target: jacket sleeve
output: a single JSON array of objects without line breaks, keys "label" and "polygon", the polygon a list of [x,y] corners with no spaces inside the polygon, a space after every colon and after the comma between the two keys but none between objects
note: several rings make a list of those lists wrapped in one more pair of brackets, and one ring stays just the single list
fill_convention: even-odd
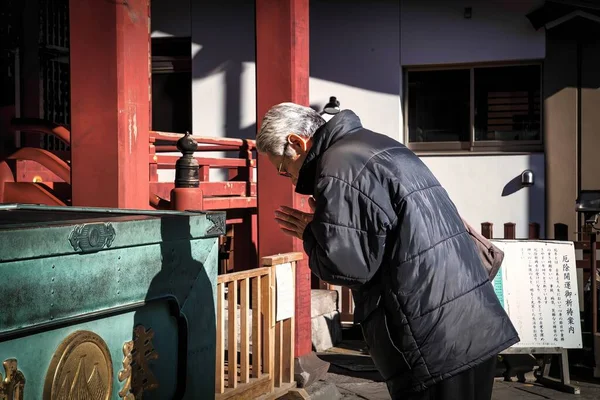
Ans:
[{"label": "jacket sleeve", "polygon": [[332,177],[326,177],[319,180],[315,193],[316,207],[312,221],[306,228],[303,234],[304,248],[309,257],[309,268],[322,280],[335,285],[340,285],[352,288],[360,286],[370,280],[377,271],[382,261],[385,249],[386,233],[390,224],[389,217],[380,206],[367,195],[342,180]]}]

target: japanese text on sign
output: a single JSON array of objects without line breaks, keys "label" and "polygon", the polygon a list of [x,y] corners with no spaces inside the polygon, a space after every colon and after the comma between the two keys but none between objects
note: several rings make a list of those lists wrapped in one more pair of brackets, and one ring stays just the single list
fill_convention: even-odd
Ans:
[{"label": "japanese text on sign", "polygon": [[522,341],[513,347],[547,347],[582,348],[582,342],[574,248],[572,242],[541,241],[493,241],[506,254],[501,269],[493,282],[494,287],[497,294],[519,334]]}]

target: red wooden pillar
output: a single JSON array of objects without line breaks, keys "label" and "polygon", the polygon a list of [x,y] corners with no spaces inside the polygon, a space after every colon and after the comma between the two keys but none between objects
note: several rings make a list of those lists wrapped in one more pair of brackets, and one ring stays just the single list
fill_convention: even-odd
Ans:
[{"label": "red wooden pillar", "polygon": [[73,205],[128,208],[149,208],[149,203],[149,59],[150,43],[149,20],[149,0],[108,1],[86,0],[69,0],[70,10],[71,119],[72,187]]},{"label": "red wooden pillar", "polygon": [[[282,102],[289,101],[309,106],[309,0],[256,0],[256,59],[257,93],[257,124],[259,129],[263,117],[270,107]],[[303,251],[302,242],[282,234],[274,220],[274,211],[283,204],[309,211],[307,199],[295,193],[294,188],[289,179],[279,176],[266,157],[260,156],[259,161],[257,189],[258,193],[258,252],[260,257],[295,251]],[[309,385],[314,377],[318,378],[324,366],[315,360],[311,342],[311,274],[306,261],[297,264],[296,274],[297,284],[296,288],[295,329],[296,376],[300,385]],[[313,375],[306,380],[299,380],[300,369]]]}]

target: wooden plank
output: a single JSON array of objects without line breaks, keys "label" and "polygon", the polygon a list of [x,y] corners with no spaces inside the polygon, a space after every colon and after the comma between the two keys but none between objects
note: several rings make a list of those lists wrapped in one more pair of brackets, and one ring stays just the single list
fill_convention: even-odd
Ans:
[{"label": "wooden plank", "polygon": [[509,112],[511,111],[507,111],[505,112],[490,112],[487,114],[488,118],[492,119],[493,118],[511,118],[515,116],[520,116],[527,115],[530,113],[527,111],[517,111]]},{"label": "wooden plank", "polygon": [[310,396],[304,388],[292,388],[294,389],[290,389],[286,397],[287,399],[294,400],[310,400]]},{"label": "wooden plank", "polygon": [[[208,145],[198,144],[196,151],[199,152],[211,152],[218,151],[239,152],[241,147],[237,146],[217,145]],[[176,153],[180,152],[176,145],[167,144],[163,144],[157,143],[155,146],[158,153],[165,152]]]},{"label": "wooden plank", "polygon": [[224,308],[223,299],[224,297],[223,284],[219,283],[217,285],[217,312],[216,335],[217,339],[216,348],[216,364],[215,387],[216,393],[223,393],[225,389],[224,383],[225,377],[225,373],[224,366],[225,362],[224,357]]},{"label": "wooden plank", "polygon": [[346,287],[341,287],[341,293],[342,313],[349,314],[353,314],[352,303],[352,297],[350,289]]},{"label": "wooden plank", "polygon": [[[240,181],[239,182],[225,181],[216,181],[212,182],[206,181],[200,181],[199,188],[206,197],[215,196],[239,196],[245,198],[254,198],[256,195],[256,183],[252,183]],[[164,182],[150,181],[150,192],[158,196],[166,199],[170,199],[170,193],[174,186],[174,182]],[[250,184],[250,197],[246,197],[248,186]],[[207,177],[201,177],[201,179],[205,179]],[[48,179],[44,179],[45,182]]]},{"label": "wooden plank", "polygon": [[512,119],[508,118],[509,119],[488,119],[488,122],[487,120],[488,125],[496,125],[511,124],[511,125],[516,122]]},{"label": "wooden plank", "polygon": [[[298,104],[309,105],[309,1],[303,0],[280,1],[276,0],[257,0],[255,4],[257,101],[256,106],[257,115],[262,116],[274,105],[286,101],[292,101]],[[259,210],[257,218],[258,236],[263,239],[258,241],[258,252],[259,258],[292,251],[301,251],[302,243],[289,236],[281,235],[281,231],[272,214],[282,203],[309,212],[306,198],[296,193],[290,180],[280,178],[275,168],[258,168],[257,173],[259,196]],[[298,275],[303,278],[298,281],[297,288],[299,300],[296,304],[296,355],[300,357],[310,354],[312,349],[311,338],[310,295],[310,272],[306,260],[299,264]],[[258,163],[268,163],[266,155],[260,155]],[[274,49],[278,52],[278,57],[273,56]]]},{"label": "wooden plank", "polygon": [[252,280],[252,320],[252,378],[258,378],[261,374],[261,368],[262,346],[263,341],[261,325],[261,305],[262,301],[261,284],[261,277],[253,277]]},{"label": "wooden plank", "polygon": [[519,91],[515,92],[488,92],[488,98],[506,97],[510,98],[511,97],[518,97],[527,96],[529,92],[525,91]]},{"label": "wooden plank", "polygon": [[263,337],[265,338],[263,348],[263,370],[270,375],[270,391],[273,391],[274,387],[273,372],[274,374],[274,362],[275,342],[274,338],[275,334],[274,301],[274,290],[272,276],[274,274],[270,273],[267,275],[262,277],[262,288],[263,324],[264,333]]},{"label": "wooden plank", "polygon": [[265,266],[269,266],[278,265],[290,262],[294,262],[303,260],[304,256],[303,252],[292,252],[288,253],[284,253],[266,257],[261,258],[261,264]]},{"label": "wooden plank", "polygon": [[[241,147],[247,145],[251,148],[256,148],[255,140],[244,139],[228,138],[224,138],[208,137],[196,135],[192,135],[192,137],[197,143],[202,144],[211,144],[220,145]],[[175,143],[184,135],[182,133],[178,133],[155,131],[150,131],[149,133],[151,138],[168,142]]]},{"label": "wooden plank", "polygon": [[249,357],[250,353],[249,342],[249,336],[248,315],[250,306],[249,289],[250,282],[248,277],[240,281],[241,285],[240,290],[240,308],[241,316],[240,321],[241,327],[240,342],[240,383],[247,383],[249,380]]},{"label": "wooden plank", "polygon": [[496,131],[503,131],[512,132],[514,128],[513,125],[493,125],[489,124],[488,127],[488,133]]},{"label": "wooden plank", "polygon": [[261,398],[261,396],[269,393],[270,378],[268,374],[264,374],[258,378],[253,378],[246,384],[240,385],[234,389],[227,389],[223,394],[216,394],[215,400],[238,399],[254,399]]},{"label": "wooden plank", "polygon": [[50,151],[38,148],[21,148],[6,158],[11,160],[28,161],[39,164],[66,183],[71,183],[71,168],[67,162],[61,159]]},{"label": "wooden plank", "polygon": [[70,144],[70,131],[64,126],[39,118],[13,118],[11,122],[12,128],[17,131],[20,131],[24,134],[31,132],[55,135],[58,138],[64,143],[68,145]]},{"label": "wooden plank", "polygon": [[267,276],[270,272],[270,267],[262,267],[250,270],[220,275],[217,278],[219,283],[225,283],[233,281],[238,280],[238,281],[243,279],[257,277]]},{"label": "wooden plank", "polygon": [[256,184],[243,181],[236,182],[228,181],[222,182],[200,182],[199,187],[203,192],[206,197],[215,196],[240,196],[245,197],[247,196],[248,186],[250,186],[250,196],[256,196]]},{"label": "wooden plank", "polygon": [[488,107],[488,111],[509,111],[513,110],[518,111],[526,111],[530,108],[529,107],[528,105],[494,105]]},{"label": "wooden plank", "polygon": [[281,387],[275,388],[269,393],[259,397],[254,400],[272,400],[279,399],[288,394],[292,389],[296,388],[297,384],[295,381],[291,383],[283,383]]},{"label": "wooden plank", "polygon": [[489,106],[491,104],[497,105],[504,104],[529,104],[529,97],[527,96],[523,97],[519,97],[513,96],[515,97],[497,98],[488,98],[487,102]]},{"label": "wooden plank", "polygon": [[210,180],[210,166],[200,166],[199,169],[199,177],[200,185],[202,185],[202,183],[207,182]]},{"label": "wooden plank", "polygon": [[228,283],[228,344],[227,348],[228,354],[228,388],[237,388],[237,336],[238,328],[236,312],[237,310],[237,297],[238,281],[235,280]]},{"label": "wooden plank", "polygon": [[[284,366],[284,384],[288,382],[295,382],[294,376],[295,372],[294,368],[295,352],[295,317],[292,317],[284,322],[284,345],[288,345],[284,349],[284,358],[283,362]],[[294,280],[293,284],[294,288],[294,293],[296,293],[296,274],[297,264],[295,261],[292,265]]]},{"label": "wooden plank", "polygon": [[204,199],[204,210],[223,210],[239,208],[257,208],[257,197],[210,197]]},{"label": "wooden plank", "polygon": [[5,182],[4,186],[3,203],[16,203],[41,204],[51,206],[66,206],[65,202],[55,196],[43,186],[36,183],[28,182]]},{"label": "wooden plank", "polygon": [[274,359],[275,363],[274,380],[274,384],[276,388],[281,387],[282,383],[283,373],[283,354],[282,356],[283,348],[283,325],[282,321],[277,321],[275,328],[275,352]]},{"label": "wooden plank", "polygon": [[283,342],[281,363],[282,365],[282,383],[291,383],[294,379],[294,317],[282,321],[283,329],[283,335],[282,342]]},{"label": "wooden plank", "polygon": [[79,206],[109,207],[135,209],[148,209],[148,200],[150,104],[149,66],[150,36],[149,0],[107,1],[93,2],[70,0],[69,7],[70,40],[69,44],[71,124],[70,129],[73,134],[71,145],[71,157],[72,205]]},{"label": "wooden plank", "polygon": [[[252,159],[251,160],[236,158],[199,157],[194,157],[201,166],[208,166],[217,168],[246,167],[256,167],[256,160]],[[150,161],[155,161],[158,165],[158,169],[174,168],[176,162],[182,156],[176,155],[169,155],[157,154],[151,157]]]}]

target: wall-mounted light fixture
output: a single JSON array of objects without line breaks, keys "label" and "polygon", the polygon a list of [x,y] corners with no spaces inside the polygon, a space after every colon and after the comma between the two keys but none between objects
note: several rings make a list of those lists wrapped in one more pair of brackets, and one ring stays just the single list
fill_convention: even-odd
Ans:
[{"label": "wall-mounted light fixture", "polygon": [[534,185],[534,175],[533,171],[528,169],[528,170],[523,171],[521,175],[521,185],[524,187],[530,187]]},{"label": "wall-mounted light fixture", "polygon": [[464,10],[464,18],[467,19],[471,19],[472,17],[472,7],[465,7]]}]

